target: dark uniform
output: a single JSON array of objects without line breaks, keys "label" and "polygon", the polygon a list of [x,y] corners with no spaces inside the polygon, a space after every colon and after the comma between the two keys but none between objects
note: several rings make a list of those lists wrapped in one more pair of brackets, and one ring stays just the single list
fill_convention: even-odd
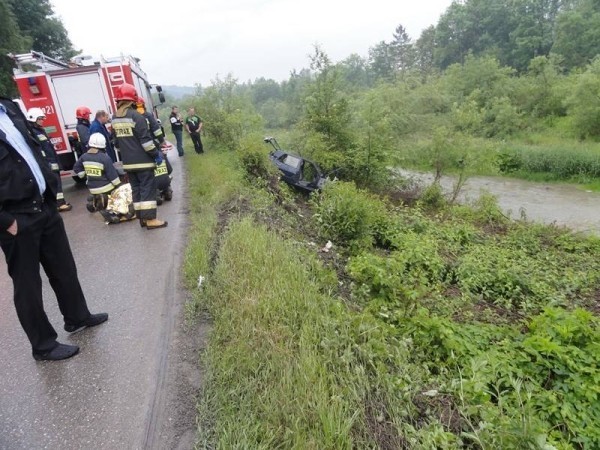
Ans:
[{"label": "dark uniform", "polygon": [[[6,112],[0,114],[0,126],[7,116],[23,138],[42,174],[47,187],[42,194],[33,170],[9,140],[0,127],[0,245],[5,255],[8,271],[14,286],[14,302],[19,320],[31,343],[34,355],[41,355],[49,352],[58,347],[57,334],[49,321],[43,307],[40,263],[48,276],[52,288],[56,295],[60,310],[65,319],[65,325],[83,323],[91,317],[77,275],[77,271],[61,216],[57,211],[56,196],[58,190],[56,177],[42,156],[40,143],[33,136],[26,119],[17,106],[10,99],[0,98],[0,103]],[[17,235],[11,235],[7,230],[16,221],[18,226]]]},{"label": "dark uniform", "polygon": [[203,146],[200,135],[200,124],[202,123],[202,119],[198,115],[193,115],[186,118],[186,124],[190,132],[190,136],[194,145],[196,153],[200,154],[204,152],[203,150]]},{"label": "dark uniform", "polygon": [[142,223],[148,220],[156,219],[156,193],[157,189],[154,174],[154,170],[156,166],[155,159],[160,155],[148,127],[146,118],[134,109],[132,102],[126,107],[121,105],[112,120],[112,126],[115,132],[123,163],[123,169],[128,173],[132,191],[134,207],[138,216]]},{"label": "dark uniform", "polygon": [[153,138],[159,145],[164,143],[165,139],[164,133],[162,128],[153,114],[147,110],[142,114],[146,119],[151,133]]},{"label": "dark uniform", "polygon": [[57,179],[58,186],[57,197],[56,199],[59,210],[69,205],[65,200],[62,185],[59,162],[54,146],[51,142],[43,127],[42,127],[32,122],[32,128],[37,138],[40,142],[42,150],[42,154],[50,166]]},{"label": "dark uniform", "polygon": [[116,223],[118,220],[113,221],[111,215],[106,210],[109,194],[122,183],[111,159],[102,149],[90,148],[76,163],[73,169],[76,174],[81,178],[87,177],[87,186],[92,198],[88,200],[88,209],[90,212],[99,211],[104,218],[110,223]]},{"label": "dark uniform", "polygon": [[89,120],[78,118],[77,121],[76,130],[78,135],[79,149],[79,156],[84,153],[88,150],[88,144],[90,136],[90,124]]},{"label": "dark uniform", "polygon": [[154,173],[158,191],[157,201],[161,204],[163,199],[168,201],[172,200],[173,192],[171,188],[172,172],[173,170],[166,154],[163,157],[163,162],[156,167]]},{"label": "dark uniform", "polygon": [[171,129],[176,139],[177,148],[179,157],[184,155],[183,142],[183,124],[180,118],[178,113],[172,112],[171,113],[169,118],[171,126]]}]

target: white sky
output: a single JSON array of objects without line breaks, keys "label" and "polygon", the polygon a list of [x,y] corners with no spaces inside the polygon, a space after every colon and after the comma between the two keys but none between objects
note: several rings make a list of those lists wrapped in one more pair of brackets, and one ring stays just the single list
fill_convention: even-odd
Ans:
[{"label": "white sky", "polygon": [[420,1],[384,0],[359,1],[353,0],[181,0],[161,1],[105,0],[98,2],[63,0],[51,0],[55,13],[61,17],[75,47],[92,56],[116,56],[122,53],[137,56],[152,83],[193,86],[196,82],[207,86],[217,73],[221,76],[231,73],[242,82],[262,76],[280,81],[288,78],[291,70],[309,67],[308,56],[318,42],[333,61],[340,61],[354,52],[367,57],[368,48],[383,40],[389,41],[396,26],[400,24],[404,25],[413,39],[417,39],[423,29],[437,22],[439,17],[453,0],[424,0]]}]

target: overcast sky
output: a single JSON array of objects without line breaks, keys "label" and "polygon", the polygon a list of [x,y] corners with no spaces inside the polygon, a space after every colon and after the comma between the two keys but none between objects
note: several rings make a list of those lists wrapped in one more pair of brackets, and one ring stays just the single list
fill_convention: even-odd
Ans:
[{"label": "overcast sky", "polygon": [[90,55],[116,56],[122,53],[138,56],[152,83],[185,85],[190,86],[199,83],[207,86],[217,73],[221,76],[231,73],[242,82],[262,76],[280,81],[288,78],[291,70],[309,67],[308,57],[315,43],[319,43],[333,61],[340,61],[354,52],[367,57],[369,47],[383,40],[389,41],[396,26],[400,24],[405,26],[412,38],[416,39],[424,28],[435,23],[453,0],[424,0],[420,1],[382,0],[357,1],[353,0],[176,0],[156,2],[145,1],[105,0],[101,2],[90,2],[66,0],[51,0],[56,13],[61,17],[75,47]]}]

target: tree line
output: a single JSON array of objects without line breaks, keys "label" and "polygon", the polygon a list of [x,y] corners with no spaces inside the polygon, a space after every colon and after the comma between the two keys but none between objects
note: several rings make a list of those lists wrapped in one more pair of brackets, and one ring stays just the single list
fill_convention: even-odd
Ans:
[{"label": "tree line", "polygon": [[12,79],[12,69],[15,65],[6,54],[27,52],[32,49],[43,53],[51,57],[67,61],[77,54],[70,40],[67,32],[60,18],[55,15],[50,0],[0,0],[0,94],[4,96],[15,96],[16,88]]}]

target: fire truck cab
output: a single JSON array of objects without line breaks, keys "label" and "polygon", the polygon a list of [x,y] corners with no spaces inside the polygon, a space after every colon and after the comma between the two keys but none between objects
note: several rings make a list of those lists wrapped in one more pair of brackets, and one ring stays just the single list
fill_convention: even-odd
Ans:
[{"label": "fire truck cab", "polygon": [[62,167],[64,171],[71,171],[78,156],[73,145],[77,140],[75,111],[80,106],[86,106],[92,110],[92,114],[99,110],[105,110],[111,117],[116,109],[115,88],[125,82],[134,85],[138,94],[145,99],[147,108],[156,114],[151,91],[155,87],[160,103],[164,102],[161,86],[150,84],[144,71],[140,68],[139,59],[129,56],[122,56],[97,60],[76,58],[74,62],[68,63],[50,58],[41,53],[32,51],[26,54],[10,55],[17,67],[13,69],[15,82],[21,97],[21,104],[26,109],[38,107],[45,111],[46,119],[44,123],[46,131],[55,147]]}]

